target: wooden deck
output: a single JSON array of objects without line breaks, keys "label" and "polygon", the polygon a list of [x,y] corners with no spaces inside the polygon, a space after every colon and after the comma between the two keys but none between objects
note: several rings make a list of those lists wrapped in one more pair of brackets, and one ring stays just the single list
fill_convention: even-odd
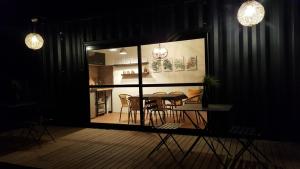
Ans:
[{"label": "wooden deck", "polygon": [[[9,150],[0,153],[0,162],[4,162],[14,164],[39,168],[71,169],[81,168],[85,169],[96,168],[110,168],[114,169],[121,168],[128,168],[132,169],[139,168],[143,169],[158,168],[179,168],[167,151],[163,146],[159,151],[154,153],[150,158],[146,158],[148,154],[159,141],[157,135],[153,133],[147,133],[131,131],[106,130],[102,129],[76,128],[51,127],[51,131],[56,138],[56,142],[51,141],[46,135],[43,139],[43,143],[39,145],[35,144],[27,145],[24,144],[14,149],[10,148]],[[257,141],[256,144],[271,160],[273,164],[268,164],[268,168],[273,169],[300,169],[300,145],[293,143],[285,143],[265,141]],[[223,168],[202,140],[183,163],[182,168],[192,169],[194,168],[209,169]],[[240,169],[253,169],[261,168],[249,154],[245,153],[235,168]],[[189,136],[175,135],[178,141],[185,151],[191,144],[195,138],[194,136]],[[228,139],[224,141],[232,154],[241,148],[236,144]],[[170,146],[178,159],[183,155],[171,141]],[[217,146],[218,154],[224,154],[220,146]],[[21,144],[14,141],[9,142],[14,145]],[[6,137],[1,136],[2,140]]]}]

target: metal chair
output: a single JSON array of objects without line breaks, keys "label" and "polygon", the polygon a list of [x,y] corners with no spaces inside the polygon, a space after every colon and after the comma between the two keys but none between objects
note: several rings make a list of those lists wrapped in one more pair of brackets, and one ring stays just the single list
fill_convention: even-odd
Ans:
[{"label": "metal chair", "polygon": [[238,142],[241,146],[241,149],[237,151],[237,152],[232,160],[229,168],[231,169],[235,168],[235,166],[238,161],[245,152],[247,151],[262,167],[266,169],[268,168],[265,163],[261,160],[262,158],[269,163],[271,163],[270,159],[260,150],[259,149],[254,143],[254,142],[261,134],[261,132],[255,128],[251,127],[237,126],[233,126],[229,131],[229,135],[232,139],[233,138],[238,141]]},{"label": "metal chair", "polygon": [[[201,98],[202,94],[197,94],[199,95],[196,95],[186,99],[186,100],[183,101],[184,104],[201,104]],[[184,116],[183,112],[180,112],[179,117],[179,122],[182,118],[183,122],[185,119],[184,120]],[[202,121],[203,122],[201,118],[197,115],[197,112],[196,115],[197,124],[199,124],[199,121]]]},{"label": "metal chair", "polygon": [[[156,93],[152,93],[158,95],[163,95],[168,93],[166,92],[154,92]],[[145,118],[146,117],[148,117],[149,113],[149,112],[145,106],[146,114]],[[166,103],[162,102],[163,104],[159,106],[164,106],[164,104]],[[155,115],[156,117],[156,112]],[[146,99],[146,101],[147,101],[147,100]]]},{"label": "metal chair", "polygon": [[[174,123],[176,121],[180,122],[179,121],[179,120],[178,116],[177,111],[173,111],[173,108],[176,108],[177,106],[181,106],[183,105],[183,101],[182,99],[179,99],[175,100],[169,100],[169,103],[166,103],[165,106],[166,108],[170,109],[170,112],[173,116]],[[184,94],[184,92],[176,91],[175,92],[171,92],[168,94]]]},{"label": "metal chair", "polygon": [[[184,153],[181,147],[174,137],[173,137],[172,133],[180,127],[182,125],[179,123],[163,123],[163,124],[159,126],[155,126],[155,124],[154,124],[151,112],[154,111],[156,111],[158,108],[159,107],[157,103],[158,103],[157,100],[147,100],[145,104],[147,108],[150,112],[150,123],[154,130],[156,132],[160,139],[160,141],[148,155],[149,158],[152,154],[160,149],[162,145],[166,145],[165,146],[172,157],[177,163],[177,160],[175,156],[168,145],[168,140],[171,138],[177,146],[182,153]],[[163,136],[162,134],[164,133],[165,135]]]},{"label": "metal chair", "polygon": [[[145,101],[145,104],[148,115],[149,113],[149,118],[150,120],[154,114],[155,118],[155,122],[157,123],[158,122],[157,119],[157,115],[158,115],[161,122],[161,124],[167,123],[166,122],[166,111],[165,107],[164,100],[160,99],[162,98],[156,97],[158,98],[152,98],[148,100]],[[155,104],[155,106],[150,109],[149,108],[149,103]],[[149,120],[149,125],[151,125],[151,121]]]}]

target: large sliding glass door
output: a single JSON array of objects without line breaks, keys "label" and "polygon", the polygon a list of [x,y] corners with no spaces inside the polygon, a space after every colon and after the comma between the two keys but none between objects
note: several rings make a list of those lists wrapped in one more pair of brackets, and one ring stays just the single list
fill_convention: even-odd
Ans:
[{"label": "large sliding glass door", "polygon": [[[98,48],[95,46],[86,46],[89,69],[90,103],[90,123],[97,123],[119,124],[130,125],[145,125],[149,124],[148,112],[144,108],[144,95],[157,94],[176,94],[180,93],[185,96],[175,102],[171,100],[164,100],[165,116],[167,120],[177,121],[184,120],[182,113],[172,111],[173,106],[181,106],[187,100],[195,96],[200,96],[195,104],[200,104],[203,87],[202,86],[203,79],[206,73],[206,38],[194,39],[162,43],[149,44],[125,47],[111,48]],[[188,123],[183,125],[184,129],[192,126]]]}]

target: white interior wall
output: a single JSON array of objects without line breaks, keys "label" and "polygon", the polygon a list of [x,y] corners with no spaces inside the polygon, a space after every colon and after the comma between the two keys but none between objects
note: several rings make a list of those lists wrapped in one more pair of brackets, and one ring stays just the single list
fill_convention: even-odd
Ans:
[{"label": "white interior wall", "polygon": [[[197,83],[202,82],[203,78],[205,74],[205,46],[204,39],[198,39],[194,40],[190,40],[173,42],[161,43],[161,46],[168,49],[168,54],[167,58],[171,60],[173,64],[173,72],[167,72],[161,71],[163,72],[156,73],[151,69],[151,65],[153,61],[152,54],[152,49],[158,46],[158,44],[148,45],[142,45],[142,59],[148,58],[150,71],[150,76],[143,78],[143,83],[149,84],[158,83]],[[174,71],[174,59],[182,56],[186,58],[190,56],[197,56],[197,70],[187,71],[189,70],[179,71]],[[183,62],[185,63],[187,59]]]}]

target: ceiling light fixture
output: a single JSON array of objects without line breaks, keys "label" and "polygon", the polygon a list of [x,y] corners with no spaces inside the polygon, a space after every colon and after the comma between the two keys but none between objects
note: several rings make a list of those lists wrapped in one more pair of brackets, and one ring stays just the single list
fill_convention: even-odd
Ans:
[{"label": "ceiling light fixture", "polygon": [[162,47],[161,48],[161,44],[159,42],[158,47],[155,47],[152,52],[152,54],[153,58],[158,59],[162,59],[166,58],[168,54],[168,50],[166,48]]},{"label": "ceiling light fixture", "polygon": [[128,54],[127,53],[126,49],[125,48],[121,48],[119,54],[124,55]]},{"label": "ceiling light fixture", "polygon": [[38,20],[37,18],[35,18],[31,19],[31,20],[33,24],[33,32],[28,34],[27,35],[25,38],[25,43],[28,48],[35,50],[37,50],[43,47],[44,41],[43,37],[40,34],[36,33],[35,32],[35,24],[36,24]]},{"label": "ceiling light fixture", "polygon": [[110,49],[109,50],[109,51],[114,52],[118,51],[117,50],[116,48],[112,48]]},{"label": "ceiling light fixture", "polygon": [[248,0],[242,4],[239,9],[237,14],[237,18],[240,24],[244,26],[252,26],[257,24],[261,22],[264,17],[265,13],[265,11],[263,5],[258,2],[254,0]]}]

